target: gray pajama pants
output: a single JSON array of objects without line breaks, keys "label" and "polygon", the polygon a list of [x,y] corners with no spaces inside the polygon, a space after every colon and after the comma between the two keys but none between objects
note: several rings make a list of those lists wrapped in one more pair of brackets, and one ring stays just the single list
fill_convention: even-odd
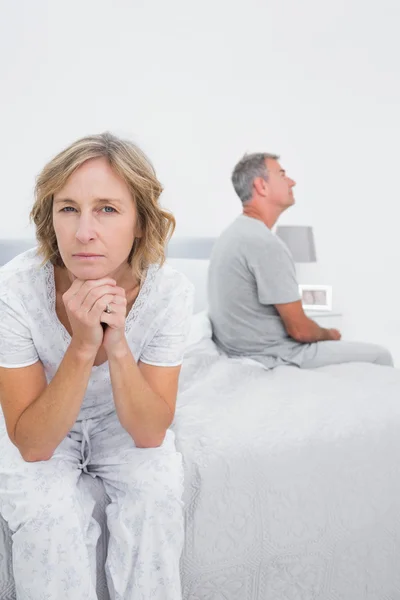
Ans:
[{"label": "gray pajama pants", "polygon": [[302,368],[315,368],[328,365],[352,362],[364,362],[382,365],[393,366],[393,359],[389,351],[378,345],[367,343],[351,342],[341,341],[325,341],[308,344],[304,351],[303,357],[300,366]]},{"label": "gray pajama pants", "polygon": [[175,450],[174,435],[170,429],[161,447],[146,449],[137,448],[129,435],[121,426],[115,412],[103,418],[77,422],[69,435],[65,438],[49,461],[26,463],[7,436],[3,417],[0,410],[0,511],[13,533],[13,569],[18,600],[96,600],[96,578],[95,551],[100,528],[92,516],[94,501],[77,486],[82,469],[102,479],[111,502],[106,511],[110,537],[106,567],[107,582],[112,600],[179,600],[181,596],[179,565],[184,536],[183,509],[183,477],[182,456]]}]

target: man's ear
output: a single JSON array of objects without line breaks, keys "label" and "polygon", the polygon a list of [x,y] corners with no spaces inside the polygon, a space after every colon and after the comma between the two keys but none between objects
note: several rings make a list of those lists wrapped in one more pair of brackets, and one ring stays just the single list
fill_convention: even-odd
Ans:
[{"label": "man's ear", "polygon": [[262,196],[266,196],[267,194],[267,182],[261,177],[256,177],[253,182],[254,187],[258,195]]}]

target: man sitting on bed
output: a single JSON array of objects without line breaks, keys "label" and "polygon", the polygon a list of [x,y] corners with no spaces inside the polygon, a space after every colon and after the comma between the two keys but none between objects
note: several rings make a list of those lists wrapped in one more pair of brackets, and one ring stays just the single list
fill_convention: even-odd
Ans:
[{"label": "man sitting on bed", "polygon": [[259,153],[244,156],[234,169],[232,176],[233,185],[243,205],[243,212],[222,234],[215,244],[210,261],[208,287],[209,313],[213,328],[214,339],[218,346],[230,356],[243,356],[257,360],[268,368],[288,364],[304,368],[312,368],[330,364],[348,362],[366,362],[393,366],[392,357],[386,349],[372,344],[341,341],[339,330],[322,328],[304,313],[297,283],[294,263],[288,248],[271,230],[282,213],[294,203],[293,189],[295,182],[287,176],[276,155]]}]

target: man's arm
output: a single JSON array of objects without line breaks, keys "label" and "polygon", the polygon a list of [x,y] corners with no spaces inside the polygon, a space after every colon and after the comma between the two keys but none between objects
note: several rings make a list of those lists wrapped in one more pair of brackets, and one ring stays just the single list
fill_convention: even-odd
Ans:
[{"label": "man's arm", "polygon": [[303,309],[301,300],[283,304],[276,304],[275,306],[283,322],[289,336],[299,342],[308,343],[320,341],[338,340],[342,337],[336,329],[328,329],[322,328],[305,314]]},{"label": "man's arm", "polygon": [[317,323],[307,317],[303,309],[293,260],[288,250],[275,236],[267,235],[262,239],[258,239],[254,245],[254,252],[251,263],[251,268],[256,280],[258,297],[262,304],[275,306],[283,322],[289,336],[302,343],[331,340],[339,340],[341,336],[337,330],[321,328]]}]

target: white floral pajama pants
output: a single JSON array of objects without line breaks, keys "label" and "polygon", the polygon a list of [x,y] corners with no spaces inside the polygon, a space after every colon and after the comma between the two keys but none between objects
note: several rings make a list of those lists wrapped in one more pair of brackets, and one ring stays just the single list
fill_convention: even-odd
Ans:
[{"label": "white floral pajama pants", "polygon": [[179,600],[181,596],[179,565],[184,536],[183,509],[183,477],[182,456],[176,451],[174,433],[169,429],[163,444],[158,448],[137,448],[129,435],[121,426],[115,412],[103,418],[78,421],[49,461],[25,462],[7,436],[3,417],[0,410],[0,511],[13,533],[13,565],[17,600],[96,600],[96,568],[95,551],[100,528],[92,516],[95,501],[77,483],[83,470],[102,479],[111,502],[106,510],[110,537],[106,567],[107,580],[111,598],[115,600]]}]

